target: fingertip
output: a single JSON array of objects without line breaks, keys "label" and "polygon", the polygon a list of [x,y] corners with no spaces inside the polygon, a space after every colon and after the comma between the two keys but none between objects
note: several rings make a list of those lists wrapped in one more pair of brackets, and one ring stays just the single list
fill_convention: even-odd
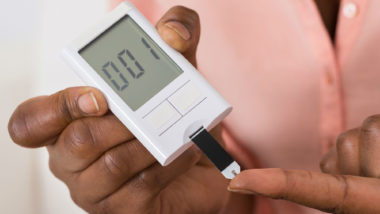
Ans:
[{"label": "fingertip", "polygon": [[27,112],[32,110],[34,109],[29,106],[34,103],[38,103],[39,99],[43,99],[44,97],[42,96],[40,97],[36,97],[25,101],[19,105],[17,107],[12,114],[8,122],[8,131],[9,135],[13,142],[20,146],[24,147],[33,148],[39,147],[41,145],[37,144],[35,145],[33,141],[33,136],[32,136],[30,131],[31,127],[30,126],[31,122],[36,122],[36,120],[31,120]]},{"label": "fingertip", "polygon": [[258,194],[249,190],[236,188],[231,186],[228,186],[227,189],[229,192],[242,194],[253,195],[258,195]]},{"label": "fingertip", "polygon": [[336,174],[337,172],[337,164],[336,160],[331,160],[323,159],[320,163],[320,170],[324,173]]},{"label": "fingertip", "polygon": [[10,118],[8,124],[8,131],[9,135],[13,142],[21,146],[23,146],[21,141],[25,138],[24,137],[23,134],[26,133],[25,130],[20,130],[20,128],[25,127],[23,124],[20,124],[21,122],[23,123],[23,120],[18,120],[20,119],[16,118],[18,114],[15,112],[18,112],[18,108],[17,108]]},{"label": "fingertip", "polygon": [[247,169],[246,171],[243,171],[230,181],[228,188],[227,187],[228,191],[233,192],[245,194],[252,194],[252,191],[248,191],[247,179],[249,173],[247,173]]},{"label": "fingertip", "polygon": [[106,99],[103,93],[99,90],[95,88],[89,87],[88,87],[86,92],[79,96],[78,101],[78,105],[84,113],[86,113],[89,115],[97,116],[101,116],[108,112],[108,104]]},{"label": "fingertip", "polygon": [[230,183],[229,187],[230,191],[243,193],[247,194],[248,193],[258,195],[262,195],[268,197],[277,198],[284,188],[286,184],[285,179],[286,181],[286,172],[281,169],[254,169],[248,170],[242,172],[233,179]]},{"label": "fingertip", "polygon": [[320,162],[320,170],[325,173],[336,174],[340,173],[339,172],[338,164],[337,155],[335,148],[331,150],[327,153],[327,154],[323,156],[322,160]]},{"label": "fingertip", "polygon": [[192,43],[190,40],[191,36],[190,32],[183,24],[178,21],[170,21],[162,25],[159,25],[158,30],[158,32],[164,41],[172,47],[172,48],[181,53],[184,53],[191,47]]},{"label": "fingertip", "polygon": [[98,103],[95,97],[93,92],[89,92],[82,95],[78,98],[78,105],[82,112],[89,115],[94,114],[96,114],[100,111]]},{"label": "fingertip", "polygon": [[200,22],[198,14],[194,10],[181,6],[177,6],[170,9],[160,20],[157,25],[157,29],[160,35],[166,43],[167,43],[174,49],[181,53],[194,65],[196,65],[196,51],[200,36]]},{"label": "fingertip", "polygon": [[239,174],[233,179],[231,181],[228,187],[228,191],[244,194],[258,194],[253,187],[255,187],[257,183],[261,180],[260,174],[256,174],[256,170],[245,170]]},{"label": "fingertip", "polygon": [[177,33],[183,40],[187,41],[191,39],[191,33],[187,27],[182,23],[178,21],[169,21],[164,24],[168,27]]},{"label": "fingertip", "polygon": [[108,105],[107,101],[105,97],[101,91],[95,88],[87,86],[82,87],[78,87],[65,89],[64,91],[60,92],[62,95],[57,97],[63,97],[63,103],[59,104],[63,106],[64,109],[71,115],[72,119],[75,119],[83,117],[92,116],[101,116],[108,112]]}]

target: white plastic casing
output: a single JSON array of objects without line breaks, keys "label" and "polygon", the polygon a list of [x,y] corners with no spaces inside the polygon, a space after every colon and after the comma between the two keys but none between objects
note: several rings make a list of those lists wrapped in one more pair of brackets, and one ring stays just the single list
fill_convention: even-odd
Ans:
[{"label": "white plastic casing", "polygon": [[[123,2],[115,9],[111,12],[97,25],[84,34],[65,48],[62,53],[64,59],[70,66],[81,78],[88,85],[99,89],[103,92],[108,102],[109,108],[162,165],[167,165],[175,159],[188,148],[192,145],[188,137],[202,126],[209,130],[213,128],[231,112],[232,108],[224,99],[199,73],[181,54],[174,50],[162,40],[156,30],[142,14],[131,4],[127,2]],[[79,51],[126,15],[133,19],[184,72],[152,98],[138,109],[134,112],[80,55]],[[169,109],[168,104],[176,109],[176,115]],[[171,117],[166,121],[165,123],[165,117]],[[152,125],[152,120],[157,126]],[[156,112],[154,116],[150,114]]]}]

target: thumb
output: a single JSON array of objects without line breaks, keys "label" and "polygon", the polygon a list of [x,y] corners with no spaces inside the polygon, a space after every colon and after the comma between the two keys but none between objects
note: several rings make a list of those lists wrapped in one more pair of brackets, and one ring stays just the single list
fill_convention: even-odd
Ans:
[{"label": "thumb", "polygon": [[333,175],[315,172],[277,169],[256,169],[244,171],[231,181],[229,188],[230,191],[249,194],[256,194],[275,199],[282,199],[290,201],[313,208],[333,213],[341,213],[350,214],[359,213],[363,214],[370,213],[380,213],[380,204],[375,202],[380,201],[380,183],[378,179],[353,176],[345,176]]},{"label": "thumb", "polygon": [[174,49],[181,53],[196,67],[196,51],[200,36],[200,23],[198,14],[194,11],[190,9],[181,6],[177,6],[172,8],[161,18],[156,27],[158,32],[165,42],[166,42]]},{"label": "thumb", "polygon": [[84,117],[101,116],[107,113],[108,109],[108,105],[106,99],[100,91],[94,88],[88,87],[76,87],[66,89],[49,96],[43,96],[30,99],[19,105],[10,118],[8,126],[9,133],[14,142],[22,146],[32,148],[44,146],[54,143],[59,134],[65,129],[67,125],[73,121]]}]

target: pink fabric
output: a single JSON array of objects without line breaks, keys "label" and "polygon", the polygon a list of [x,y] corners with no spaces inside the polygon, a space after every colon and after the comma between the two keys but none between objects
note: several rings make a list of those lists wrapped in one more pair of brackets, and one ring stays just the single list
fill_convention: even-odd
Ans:
[{"label": "pink fabric", "polygon": [[[255,166],[255,160],[261,163],[260,167],[276,167],[319,171],[319,159],[333,145],[338,134],[344,130],[359,126],[366,117],[380,112],[380,12],[380,0],[342,0],[337,29],[336,46],[333,46],[325,29],[316,6],[313,0],[243,0],[239,1],[221,0],[134,0],[135,5],[154,23],[172,6],[183,5],[193,9],[199,13],[202,25],[202,34],[198,54],[199,69],[203,74],[222,94],[234,107],[234,111],[224,122],[225,131],[224,136],[230,151],[248,167]],[[283,201],[261,199],[254,213],[265,214],[271,213],[261,205],[270,203],[273,213],[287,214],[302,213],[308,214],[320,212]],[[357,7],[357,14],[351,18],[345,16],[342,10],[347,3],[354,3]],[[243,152],[248,150],[248,155]]]}]

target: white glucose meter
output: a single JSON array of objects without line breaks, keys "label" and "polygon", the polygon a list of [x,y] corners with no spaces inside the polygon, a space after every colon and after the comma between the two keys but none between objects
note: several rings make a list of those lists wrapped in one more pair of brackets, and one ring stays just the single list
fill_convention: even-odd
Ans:
[{"label": "white glucose meter", "polygon": [[64,59],[86,84],[100,89],[107,99],[110,109],[118,118],[152,154],[162,166],[166,166],[192,145],[193,140],[197,145],[222,172],[225,177],[230,179],[240,172],[240,167],[205,130],[210,130],[220,122],[231,112],[232,108],[223,98],[198,72],[182,55],[174,50],[162,40],[156,30],[142,14],[131,4],[124,1],[97,25],[63,50]]}]

